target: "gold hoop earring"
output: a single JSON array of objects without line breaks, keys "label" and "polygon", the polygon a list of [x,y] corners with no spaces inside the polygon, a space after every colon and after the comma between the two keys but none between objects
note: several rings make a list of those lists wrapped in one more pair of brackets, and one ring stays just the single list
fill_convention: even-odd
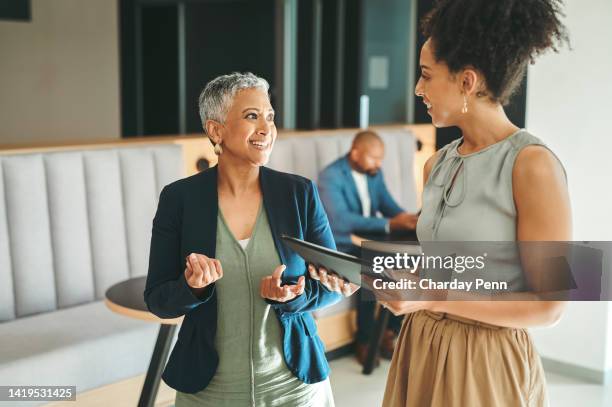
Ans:
[{"label": "gold hoop earring", "polygon": [[220,143],[216,143],[214,147],[214,153],[218,156],[220,156],[223,152],[223,151],[222,147]]},{"label": "gold hoop earring", "polygon": [[468,108],[467,97],[468,96],[464,95],[464,101],[463,106],[461,110],[462,113],[465,114],[468,112]]}]

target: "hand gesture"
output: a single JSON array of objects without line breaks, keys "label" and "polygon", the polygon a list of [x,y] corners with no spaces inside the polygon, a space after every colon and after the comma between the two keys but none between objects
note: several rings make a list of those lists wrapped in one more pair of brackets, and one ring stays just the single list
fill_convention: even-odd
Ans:
[{"label": "hand gesture", "polygon": [[353,294],[360,287],[352,283],[346,281],[336,273],[329,272],[324,268],[320,268],[317,270],[312,264],[308,264],[308,268],[310,276],[312,279],[320,281],[328,290],[340,293],[344,296],[347,297]]},{"label": "hand gesture", "polygon": [[281,277],[286,268],[286,265],[280,265],[275,269],[271,275],[263,278],[260,284],[260,295],[264,298],[279,302],[286,302],[291,300],[300,295],[304,292],[305,284],[305,276],[300,276],[296,285],[281,285]]},{"label": "hand gesture", "polygon": [[185,279],[186,279],[188,285],[196,295],[200,293],[209,285],[223,277],[223,272],[221,264],[219,260],[210,258],[201,254],[191,253],[186,259]]}]

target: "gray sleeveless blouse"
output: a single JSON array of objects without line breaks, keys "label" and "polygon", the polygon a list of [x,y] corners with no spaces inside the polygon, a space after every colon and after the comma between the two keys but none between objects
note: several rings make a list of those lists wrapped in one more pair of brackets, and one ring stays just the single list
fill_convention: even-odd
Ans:
[{"label": "gray sleeveless blouse", "polygon": [[[441,149],[438,158],[431,171],[423,192],[422,209],[417,225],[417,235],[420,242],[443,241],[512,242],[516,241],[517,213],[513,197],[512,173],[517,154],[527,145],[537,145],[546,146],[540,139],[521,129],[502,140],[474,153],[462,155],[456,150],[464,138],[457,139]],[[504,245],[504,250],[494,249],[486,262],[505,280],[510,282],[513,289],[520,289],[524,284],[522,272],[516,260],[518,254],[508,245]]]}]

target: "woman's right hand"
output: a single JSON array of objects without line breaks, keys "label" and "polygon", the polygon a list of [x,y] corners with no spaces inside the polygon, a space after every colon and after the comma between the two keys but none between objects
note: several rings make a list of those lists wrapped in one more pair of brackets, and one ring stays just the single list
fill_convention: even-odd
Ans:
[{"label": "woman's right hand", "polygon": [[186,279],[188,285],[196,295],[200,294],[208,286],[223,277],[223,272],[221,264],[219,260],[210,258],[204,255],[195,253],[191,253],[186,259],[185,279]]}]

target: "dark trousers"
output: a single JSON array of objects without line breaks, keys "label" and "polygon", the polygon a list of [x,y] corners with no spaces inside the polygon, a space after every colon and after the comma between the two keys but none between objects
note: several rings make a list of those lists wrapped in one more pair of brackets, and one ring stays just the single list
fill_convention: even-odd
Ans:
[{"label": "dark trousers", "polygon": [[[357,312],[357,342],[364,344],[369,342],[375,325],[375,308],[376,302],[372,293],[368,291],[359,289],[356,293],[358,297]],[[401,327],[403,316],[394,316],[392,313],[389,317],[387,329],[392,329],[397,335]]]},{"label": "dark trousers", "polygon": [[[369,343],[375,324],[375,310],[376,300],[374,295],[371,291],[360,289],[353,295],[357,295],[357,330],[356,339],[358,343]],[[399,333],[404,316],[395,316],[392,314],[389,316],[387,328],[393,330],[396,334]],[[359,257],[361,256],[361,248],[351,245],[347,246],[339,245],[337,250]]]}]

